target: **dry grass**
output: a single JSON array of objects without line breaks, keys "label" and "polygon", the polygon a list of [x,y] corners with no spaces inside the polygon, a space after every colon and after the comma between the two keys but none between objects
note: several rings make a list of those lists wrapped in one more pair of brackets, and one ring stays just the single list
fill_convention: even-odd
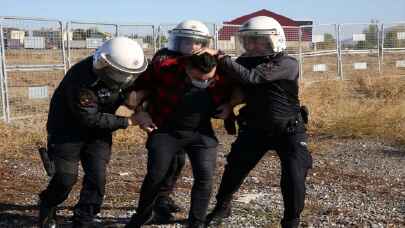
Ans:
[{"label": "dry grass", "polygon": [[[307,105],[310,109],[311,114],[309,128],[311,134],[320,135],[327,135],[336,137],[369,138],[373,138],[394,143],[405,143],[405,92],[405,78],[397,77],[386,77],[384,78],[371,76],[369,77],[363,77],[353,81],[326,81],[309,84],[303,84],[301,87],[301,93],[302,103]],[[45,145],[46,136],[45,127],[45,117],[40,120],[15,120],[13,125],[6,125],[0,122],[0,137],[4,143],[0,143],[0,151],[4,152],[10,156],[19,156],[17,152],[29,148],[34,148],[40,145]],[[145,139],[145,134],[137,127],[132,127],[128,129],[116,132],[114,139],[116,145],[123,149],[135,143],[144,143]],[[222,128],[222,121],[214,120],[213,123],[216,128]]]},{"label": "dry grass", "polygon": [[352,81],[331,81],[311,84],[303,87],[302,91],[302,97],[303,103],[307,104],[310,108],[311,116],[309,127],[311,132],[316,133],[334,135],[340,137],[371,137],[394,142],[401,143],[405,142],[405,131],[404,127],[405,121],[405,95],[403,92],[405,88],[405,79],[398,77],[382,78],[367,77]]},{"label": "dry grass", "polygon": [[[405,92],[405,78],[399,77],[380,77],[374,76],[359,78],[353,81],[324,81],[311,84],[301,84],[301,95],[302,103],[309,107],[311,113],[309,127],[310,134],[321,135],[330,135],[335,137],[368,138],[372,138],[393,143],[405,143]],[[120,138],[119,142],[125,144],[127,134],[130,135],[129,139],[132,143],[134,138],[139,142],[140,135],[137,128],[133,128],[127,131],[121,131],[116,135]],[[213,124],[215,128],[222,128],[223,124],[222,120],[217,120],[213,119]]]},{"label": "dry grass", "polygon": [[[2,141],[0,144],[0,149],[3,159],[17,159],[21,158],[27,154],[31,154],[33,158],[38,156],[34,151],[38,148],[42,146],[46,145],[46,134],[43,120],[39,120],[29,124],[15,125],[6,125],[0,121],[0,137]],[[27,150],[32,151],[32,153],[26,153]]]}]

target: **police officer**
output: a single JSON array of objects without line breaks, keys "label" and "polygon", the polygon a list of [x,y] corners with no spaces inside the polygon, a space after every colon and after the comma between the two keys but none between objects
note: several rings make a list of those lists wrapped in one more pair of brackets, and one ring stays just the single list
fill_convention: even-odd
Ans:
[{"label": "police officer", "polygon": [[117,108],[125,102],[127,94],[126,89],[131,86],[139,74],[147,68],[148,63],[139,44],[133,40],[123,37],[117,37],[105,42],[94,54],[74,65],[67,73],[52,96],[47,124],[49,153],[55,165],[56,172],[45,190],[40,193],[40,210],[39,217],[40,227],[51,227],[56,225],[55,218],[57,206],[67,198],[78,178],[78,165],[80,161],[84,171],[83,185],[80,194],[80,199],[74,209],[73,227],[90,227],[93,223],[94,216],[99,212],[105,192],[106,168],[111,156],[112,132],[118,129],[124,129],[134,124],[133,118],[121,117],[114,115]]},{"label": "police officer", "polygon": [[268,150],[276,150],[281,162],[281,187],[284,204],[284,214],[281,224],[283,228],[292,227],[298,227],[301,213],[304,207],[305,189],[305,181],[308,169],[312,167],[312,158],[307,148],[307,136],[302,116],[298,94],[298,80],[299,72],[297,60],[285,54],[286,41],[283,29],[277,21],[270,17],[260,16],[251,19],[242,25],[239,31],[239,38],[245,53],[234,62],[230,57],[221,55],[215,50],[210,49],[204,50],[200,53],[206,52],[218,56],[219,62],[218,67],[226,72],[225,74],[241,83],[246,106],[240,110],[239,123],[240,127],[238,135],[227,158],[227,163],[217,195],[217,202],[215,208],[208,216],[208,220],[219,223],[222,219],[231,216],[231,202],[233,194],[237,191],[246,177]]},{"label": "police officer", "polygon": [[[212,37],[210,34],[209,30],[205,24],[196,20],[184,20],[174,27],[169,33],[169,37],[167,47],[159,50],[154,56],[149,67],[148,72],[158,78],[166,78],[170,81],[170,78],[175,78],[184,73],[178,69],[181,68],[179,59],[183,58],[192,54],[192,52],[208,46]],[[181,209],[170,196],[174,190],[177,179],[178,179],[185,164],[185,152],[179,151],[174,157],[169,169],[168,174],[164,179],[164,183],[162,184],[154,207],[155,215],[155,219],[161,222],[172,220],[174,218],[172,213],[177,212]],[[138,80],[136,87],[142,88],[142,83]],[[147,98],[147,91],[141,91],[145,93]],[[140,124],[140,128],[146,124]],[[149,131],[147,127],[145,127],[145,131]],[[134,94],[141,94],[139,91]]]}]

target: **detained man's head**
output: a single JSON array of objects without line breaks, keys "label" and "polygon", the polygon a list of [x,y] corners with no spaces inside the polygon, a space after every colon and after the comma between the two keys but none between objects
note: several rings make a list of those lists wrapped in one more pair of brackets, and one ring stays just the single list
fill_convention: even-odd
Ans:
[{"label": "detained man's head", "polygon": [[197,55],[193,55],[189,57],[187,62],[186,69],[186,73],[190,79],[192,84],[197,87],[202,88],[207,88],[211,83],[215,75],[217,62],[216,61],[215,57],[207,53],[203,53],[205,54]]}]

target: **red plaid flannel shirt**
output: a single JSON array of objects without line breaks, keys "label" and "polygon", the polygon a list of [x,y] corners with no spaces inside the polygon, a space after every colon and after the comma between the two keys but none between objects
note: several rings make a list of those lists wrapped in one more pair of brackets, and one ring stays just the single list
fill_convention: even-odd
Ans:
[{"label": "red plaid flannel shirt", "polygon": [[[183,96],[187,87],[188,80],[186,80],[187,76],[185,72],[185,64],[184,57],[178,56],[159,56],[159,52],[153,59],[147,70],[137,78],[134,89],[137,91],[142,90],[150,91],[151,92],[148,98],[148,110],[147,110],[155,124],[159,127],[167,120],[176,108]],[[212,98],[214,105],[218,107],[220,105],[229,101],[230,95],[232,91],[231,83],[217,73],[214,77],[215,81],[207,88]]]}]

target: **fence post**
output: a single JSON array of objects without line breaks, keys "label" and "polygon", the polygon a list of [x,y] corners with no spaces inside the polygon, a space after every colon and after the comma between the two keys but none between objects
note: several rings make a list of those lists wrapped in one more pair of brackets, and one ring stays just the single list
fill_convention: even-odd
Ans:
[{"label": "fence post", "polygon": [[152,32],[153,48],[153,56],[157,51],[157,46],[156,48],[157,44],[156,46],[157,43],[157,39],[156,41],[157,38],[155,29],[155,25],[152,25]]},{"label": "fence post", "polygon": [[381,73],[383,73],[384,67],[384,50],[385,36],[384,32],[385,28],[384,29],[384,24],[381,24],[381,56],[380,60],[381,64]]},{"label": "fence post", "polygon": [[5,51],[4,39],[3,26],[1,22],[0,24],[0,40],[1,48],[0,46],[1,51],[2,77],[1,83],[3,95],[2,93],[2,99],[4,118],[5,122],[9,123],[10,122],[9,103],[8,95],[7,76],[6,62]]},{"label": "fence post", "polygon": [[377,46],[378,62],[378,67],[379,73],[381,76],[382,71],[381,73],[381,60],[380,51],[381,53],[380,46],[381,35],[380,31],[381,32],[379,27],[377,23],[375,24],[377,31]]},{"label": "fence post", "polygon": [[213,42],[214,41],[213,47],[215,48],[213,49],[218,49],[218,28],[217,24],[214,23],[213,26],[213,30],[214,30],[213,32],[214,38]]},{"label": "fence post", "polygon": [[[67,68],[70,69],[71,65],[71,52],[70,41],[68,37],[67,42]],[[66,32],[69,33],[70,31],[70,29],[69,22],[66,22]],[[72,41],[73,39],[73,30],[72,32]]]},{"label": "fence post", "polygon": [[61,43],[62,55],[64,67],[64,74],[68,73],[67,72],[66,55],[64,38],[65,36],[67,43],[69,39],[69,34],[67,30],[64,34],[63,24],[62,21],[59,21],[60,28],[61,34]]},{"label": "fence post", "polygon": [[342,25],[338,24],[336,26],[335,24],[336,34],[336,41],[337,59],[338,75],[340,78],[340,80],[343,80],[343,70],[342,53],[342,49],[341,36],[340,38],[341,32],[341,26]]},{"label": "fence post", "polygon": [[161,49],[161,25],[158,26],[157,35],[157,47],[158,45],[157,49]]},{"label": "fence post", "polygon": [[303,64],[302,49],[302,28],[303,27],[299,26],[299,30],[298,33],[299,39],[298,43],[299,47],[299,76],[302,81],[304,80],[303,68]]},{"label": "fence post", "polygon": [[[3,68],[3,54],[2,54],[4,50],[2,49],[3,45],[0,45],[0,89],[1,95],[0,93],[1,98],[2,108],[2,113],[3,117],[2,117],[5,122],[7,121],[6,118],[5,93],[4,85]],[[2,25],[1,21],[1,17],[0,20],[0,31],[2,35],[3,33]],[[0,43],[3,43],[3,39],[1,37],[1,41]]]}]

